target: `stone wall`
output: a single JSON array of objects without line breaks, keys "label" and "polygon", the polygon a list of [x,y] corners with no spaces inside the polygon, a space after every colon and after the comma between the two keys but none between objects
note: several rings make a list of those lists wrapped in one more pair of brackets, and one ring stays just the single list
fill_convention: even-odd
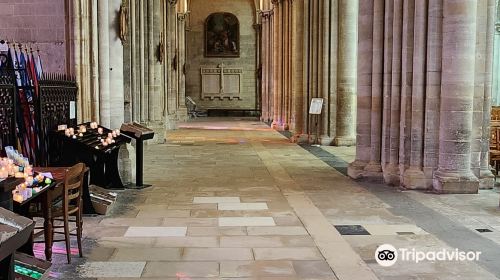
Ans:
[{"label": "stone wall", "polygon": [[45,72],[53,72],[64,73],[68,71],[66,64],[68,60],[66,48],[67,44],[66,37],[65,5],[63,0],[4,0],[0,2],[0,40],[13,41],[17,43],[31,43],[40,50]]},{"label": "stone wall", "polygon": [[[197,104],[201,108],[218,108],[229,109],[233,108],[252,109],[256,108],[256,32],[254,28],[254,17],[255,9],[251,0],[191,0],[187,37],[186,86],[186,95],[191,97]],[[238,18],[240,26],[240,58],[213,58],[204,56],[204,24],[207,17],[211,14],[216,12],[226,12],[234,14]],[[226,98],[222,100],[216,98],[212,100],[206,98],[201,101],[201,77],[200,68],[205,67],[216,68],[222,61],[226,67],[243,68],[243,79],[241,96],[240,100],[236,99],[230,100]]]}]

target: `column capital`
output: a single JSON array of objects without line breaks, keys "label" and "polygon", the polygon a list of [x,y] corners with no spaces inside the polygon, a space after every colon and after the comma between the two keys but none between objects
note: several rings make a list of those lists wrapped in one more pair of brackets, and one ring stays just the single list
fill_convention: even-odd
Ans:
[{"label": "column capital", "polygon": [[273,14],[274,13],[273,10],[267,10],[265,11],[259,11],[260,15],[264,18],[266,19],[271,17]]},{"label": "column capital", "polygon": [[187,13],[179,13],[177,14],[177,18],[179,21],[183,21],[185,20],[189,13],[190,12],[185,12]]},{"label": "column capital", "polygon": [[177,4],[178,0],[168,0],[168,1],[171,6],[175,6]]}]

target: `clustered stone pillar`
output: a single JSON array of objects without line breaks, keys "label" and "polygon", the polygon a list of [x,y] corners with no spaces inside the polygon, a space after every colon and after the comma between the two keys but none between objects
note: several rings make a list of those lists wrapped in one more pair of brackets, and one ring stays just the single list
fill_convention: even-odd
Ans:
[{"label": "clustered stone pillar", "polygon": [[187,110],[185,104],[185,78],[184,67],[186,59],[186,50],[185,41],[186,23],[188,19],[187,7],[180,8],[181,4],[174,0],[149,0],[145,1],[129,1],[130,16],[129,18],[130,36],[131,41],[127,50],[129,59],[125,61],[125,68],[131,73],[130,84],[130,100],[132,109],[131,120],[144,124],[156,131],[154,141],[163,142],[165,138],[165,131],[176,127],[178,121],[184,121],[187,117]]},{"label": "clustered stone pillar", "polygon": [[[262,96],[263,120],[272,121],[272,127],[281,130],[291,130],[292,140],[300,142],[309,140],[314,141],[318,140],[324,145],[354,145],[355,139],[356,105],[356,89],[357,20],[358,0],[310,0],[273,0],[272,11],[261,13],[262,21],[262,55],[263,59],[262,70]],[[322,98],[324,102],[322,113],[319,117],[312,117],[308,114],[309,104],[312,98]],[[267,86],[271,80],[274,84],[270,91]],[[315,139],[316,133],[321,138]]]},{"label": "clustered stone pillar", "polygon": [[[356,161],[349,166],[348,173],[352,178],[384,178],[387,183],[414,189],[426,189],[433,188],[440,193],[477,193],[480,179],[484,185],[491,185],[491,174],[488,170],[487,145],[489,134],[488,126],[491,89],[492,47],[492,30],[485,33],[476,30],[489,30],[493,25],[493,5],[484,1],[462,0],[457,1],[445,0],[402,1],[362,0],[359,8],[358,73],[358,110],[367,110],[365,106],[370,107],[371,122],[357,118],[357,150]],[[366,90],[371,84],[371,91]]]}]

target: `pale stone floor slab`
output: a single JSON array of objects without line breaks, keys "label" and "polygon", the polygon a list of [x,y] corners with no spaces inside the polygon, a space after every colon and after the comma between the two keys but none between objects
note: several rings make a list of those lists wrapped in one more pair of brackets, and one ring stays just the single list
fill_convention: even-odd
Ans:
[{"label": "pale stone floor slab", "polygon": [[273,218],[271,217],[222,217],[218,218],[219,222],[219,226],[223,227],[228,226],[275,226],[276,224]]},{"label": "pale stone floor slab", "polygon": [[187,227],[129,227],[124,236],[127,237],[171,237],[186,236],[187,231]]},{"label": "pale stone floor slab", "polygon": [[218,206],[218,210],[267,210],[268,208],[267,204],[265,203],[219,203]]},{"label": "pale stone floor slab", "polygon": [[[378,279],[386,280],[415,279],[499,279],[498,263],[500,259],[500,214],[497,190],[481,191],[480,195],[435,195],[418,192],[395,192],[393,188],[382,185],[365,185],[351,180],[330,166],[323,156],[318,157],[255,120],[241,119],[200,119],[196,121],[178,125],[180,129],[168,132],[167,144],[145,146],[145,180],[153,184],[150,189],[119,191],[118,201],[106,217],[84,217],[84,258],[73,257],[73,265],[65,265],[64,244],[55,244],[54,262],[50,279],[102,280],[135,279],[165,280],[176,279],[284,279],[288,280],[311,279],[351,280]],[[414,248],[428,251],[460,247],[483,248],[488,258],[477,262],[398,262],[394,267],[386,268],[379,266],[374,259],[376,247],[387,242],[398,248]],[[327,148],[317,149],[338,155],[332,162],[342,171],[355,154],[354,148]],[[361,225],[372,235],[360,236],[341,236],[333,225]],[[491,229],[490,233],[478,233],[477,228]],[[41,247],[35,252],[40,258],[43,251]]]}]

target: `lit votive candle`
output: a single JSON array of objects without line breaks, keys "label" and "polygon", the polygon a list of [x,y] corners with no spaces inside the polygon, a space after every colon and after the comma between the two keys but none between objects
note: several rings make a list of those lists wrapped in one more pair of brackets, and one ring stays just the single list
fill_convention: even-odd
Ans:
[{"label": "lit votive candle", "polygon": [[25,167],[25,173],[27,173],[31,176],[33,173],[33,168],[30,164],[29,166]]},{"label": "lit votive candle", "polygon": [[13,194],[13,200],[19,203],[22,203],[24,201],[23,197],[19,192],[18,194],[17,192]]},{"label": "lit votive candle", "polygon": [[33,184],[33,180],[35,179],[31,176],[29,176],[26,178],[26,182],[27,186],[32,186]]},{"label": "lit votive candle", "polygon": [[6,168],[4,167],[3,166],[0,170],[0,179],[4,179],[8,177],[8,172]]}]

